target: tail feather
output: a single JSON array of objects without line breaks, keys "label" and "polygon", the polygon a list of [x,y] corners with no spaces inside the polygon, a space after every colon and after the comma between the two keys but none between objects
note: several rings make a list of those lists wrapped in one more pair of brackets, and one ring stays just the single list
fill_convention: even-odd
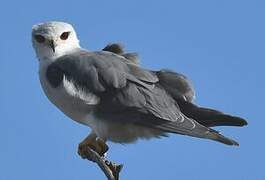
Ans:
[{"label": "tail feather", "polygon": [[224,136],[218,132],[214,131],[210,131],[207,137],[209,138],[207,139],[211,139],[222,143],[227,145],[238,146],[239,146],[239,143],[232,139],[228,138]]},{"label": "tail feather", "polygon": [[234,146],[239,146],[239,142],[238,144],[236,141],[224,136],[217,131],[213,129],[206,127],[200,124],[194,120],[184,116],[184,121],[182,122],[176,122],[157,124],[155,127],[163,131],[173,133],[191,136],[199,138],[209,139],[212,140],[217,141],[224,144]]},{"label": "tail feather", "polygon": [[247,121],[244,119],[239,117],[228,115],[216,110],[205,108],[199,107],[189,102],[181,100],[178,100],[178,104],[181,110],[184,114],[190,118],[194,119],[199,123],[207,127],[222,126],[243,126],[247,125]]}]

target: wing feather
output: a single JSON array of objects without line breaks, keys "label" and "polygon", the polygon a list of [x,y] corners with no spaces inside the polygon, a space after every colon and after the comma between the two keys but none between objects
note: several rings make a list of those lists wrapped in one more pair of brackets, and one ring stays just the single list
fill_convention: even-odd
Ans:
[{"label": "wing feather", "polygon": [[109,121],[118,121],[124,123],[132,123],[158,129],[166,132],[170,132],[204,138],[213,139],[219,141],[221,136],[216,135],[216,133],[210,129],[201,125],[194,120],[189,118],[182,114],[175,100],[169,92],[167,92],[163,86],[159,84],[159,79],[155,73],[144,69],[131,63],[126,63],[122,57],[110,52],[88,52],[81,50],[69,55],[61,57],[48,67],[53,69],[52,73],[56,74],[55,70],[73,82],[76,86],[93,93],[100,97],[100,102],[98,105],[95,115],[103,118]]},{"label": "wing feather", "polygon": [[192,102],[195,98],[195,92],[193,87],[190,81],[183,75],[179,73],[173,72],[169,70],[160,70],[162,71],[157,71],[156,73],[159,79],[159,82],[174,99],[184,99],[185,101]]}]

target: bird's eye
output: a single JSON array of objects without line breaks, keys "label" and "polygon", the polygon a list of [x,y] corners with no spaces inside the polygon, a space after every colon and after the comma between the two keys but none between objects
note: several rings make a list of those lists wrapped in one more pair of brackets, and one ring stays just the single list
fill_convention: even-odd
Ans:
[{"label": "bird's eye", "polygon": [[40,43],[44,43],[45,41],[45,37],[44,37],[41,35],[35,35],[34,37],[37,42]]},{"label": "bird's eye", "polygon": [[64,32],[60,35],[60,39],[63,40],[64,40],[68,39],[70,32]]}]

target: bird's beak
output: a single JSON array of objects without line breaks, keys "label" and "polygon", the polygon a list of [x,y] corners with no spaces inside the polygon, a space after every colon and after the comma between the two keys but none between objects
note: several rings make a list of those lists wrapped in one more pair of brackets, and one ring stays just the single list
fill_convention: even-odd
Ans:
[{"label": "bird's beak", "polygon": [[55,45],[54,40],[50,40],[49,43],[50,48],[52,49],[55,54]]}]

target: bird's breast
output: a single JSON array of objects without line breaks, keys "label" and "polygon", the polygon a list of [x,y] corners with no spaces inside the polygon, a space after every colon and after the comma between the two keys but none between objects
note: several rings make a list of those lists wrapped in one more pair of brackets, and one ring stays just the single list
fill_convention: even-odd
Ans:
[{"label": "bird's breast", "polygon": [[71,86],[68,81],[64,81],[58,86],[56,88],[51,85],[47,79],[46,74],[46,69],[42,67],[43,68],[40,68],[39,76],[41,85],[43,90],[45,94],[52,103],[56,106],[65,114],[72,119],[80,123],[90,126],[90,123],[88,119],[89,114],[94,110],[95,104],[98,100],[97,97],[92,94],[87,94],[89,93],[84,94],[83,95],[81,91],[79,94],[75,94],[75,88],[74,90]]}]

